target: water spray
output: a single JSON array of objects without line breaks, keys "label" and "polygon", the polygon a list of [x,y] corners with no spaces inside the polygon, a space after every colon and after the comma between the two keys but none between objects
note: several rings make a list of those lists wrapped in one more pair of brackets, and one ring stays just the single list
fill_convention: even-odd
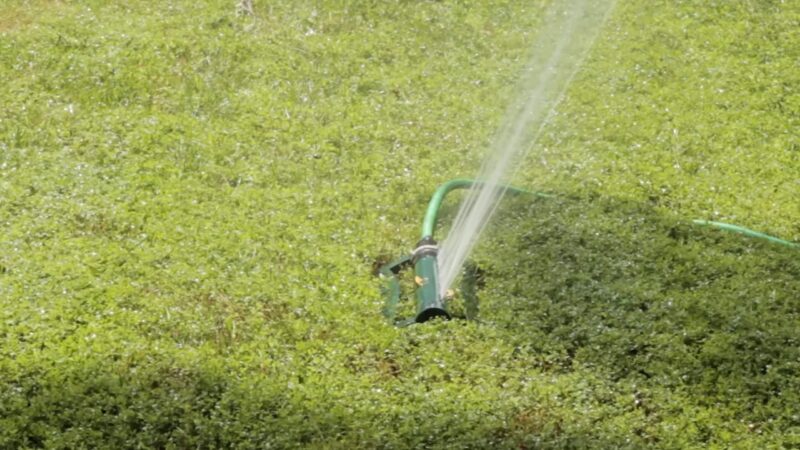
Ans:
[{"label": "water spray", "polygon": [[[536,142],[546,126],[555,115],[555,108],[560,102],[612,10],[616,0],[576,0],[550,2],[541,13],[541,26],[533,43],[522,71],[517,89],[519,93],[508,107],[505,117],[492,141],[492,150],[477,177],[480,181],[464,179],[452,180],[440,186],[431,198],[422,228],[422,235],[413,253],[381,267],[380,274],[389,280],[385,289],[386,303],[384,314],[394,323],[403,324],[424,322],[435,317],[451,318],[446,305],[452,285],[458,277],[462,278],[461,294],[465,301],[468,317],[477,312],[477,299],[473,294],[475,284],[467,260],[471,250],[479,238],[504,195],[527,192],[507,185],[502,181],[509,178],[516,164]],[[466,188],[472,190],[454,219],[450,234],[440,247],[432,235],[438,211],[445,196],[452,190]],[[416,313],[413,319],[398,322],[396,310],[402,294],[399,275],[403,268],[414,266],[414,280],[416,292]]]}]

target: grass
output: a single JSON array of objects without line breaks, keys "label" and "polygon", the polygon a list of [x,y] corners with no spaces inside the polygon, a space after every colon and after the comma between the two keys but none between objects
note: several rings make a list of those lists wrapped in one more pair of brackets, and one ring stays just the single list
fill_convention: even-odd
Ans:
[{"label": "grass", "polygon": [[[796,241],[800,239],[800,152],[799,7],[793,2],[762,1],[700,2],[633,1],[620,4],[539,145],[519,169],[516,182],[524,187],[558,194],[556,199],[510,200],[473,259],[483,272],[480,322],[450,321],[396,330],[382,321],[380,288],[371,266],[413,246],[429,195],[444,180],[474,174],[504,110],[538,23],[544,2],[341,2],[337,1],[255,2],[256,17],[237,17],[234,1],[8,1],[0,9],[0,291],[0,448],[381,448],[682,447],[797,448],[800,444],[797,376],[800,273],[796,251],[688,224],[693,217],[733,222]],[[443,225],[453,215],[455,195],[442,212]]]}]

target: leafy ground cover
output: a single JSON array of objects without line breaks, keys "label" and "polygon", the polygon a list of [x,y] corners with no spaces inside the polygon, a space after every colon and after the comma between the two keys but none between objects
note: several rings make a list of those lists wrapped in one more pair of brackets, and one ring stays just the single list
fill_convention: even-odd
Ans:
[{"label": "leafy ground cover", "polygon": [[[396,330],[381,320],[379,282],[372,273],[375,262],[409,251],[430,194],[441,181],[475,173],[507,103],[545,3],[501,1],[255,2],[255,17],[237,17],[234,1],[10,1],[0,7],[0,346],[0,448],[352,448],[799,447],[800,265],[796,251],[689,225],[692,217],[734,222],[793,240],[800,240],[800,138],[796,132],[800,110],[800,6],[795,2],[621,2],[539,146],[517,172],[518,185],[557,194],[557,198],[509,200],[474,259],[482,273],[481,322],[450,321]],[[455,196],[442,213],[443,226],[452,215]]]}]

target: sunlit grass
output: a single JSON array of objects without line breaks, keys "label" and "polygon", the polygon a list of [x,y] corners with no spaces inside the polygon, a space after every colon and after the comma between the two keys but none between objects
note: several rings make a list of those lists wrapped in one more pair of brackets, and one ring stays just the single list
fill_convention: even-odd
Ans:
[{"label": "sunlit grass", "polygon": [[[521,165],[516,179],[523,187],[555,193],[556,199],[509,202],[474,259],[484,272],[480,323],[440,322],[398,330],[383,322],[378,279],[371,272],[376,260],[410,251],[429,197],[441,181],[475,174],[508,101],[536,28],[543,2],[255,2],[255,17],[236,16],[235,2],[16,1],[0,5],[0,356],[0,447],[355,448],[791,447],[798,444],[797,383],[798,266],[790,250],[690,225],[690,218],[727,220],[791,239],[800,239],[797,69],[800,10],[795,2],[622,2],[540,144]],[[456,195],[442,209],[442,232],[451,218]]]}]

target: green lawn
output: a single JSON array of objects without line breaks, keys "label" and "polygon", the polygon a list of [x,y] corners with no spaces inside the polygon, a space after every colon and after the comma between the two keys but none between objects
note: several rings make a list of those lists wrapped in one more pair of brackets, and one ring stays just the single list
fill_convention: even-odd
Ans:
[{"label": "green lawn", "polygon": [[[546,1],[433,1],[255,0],[255,17],[237,17],[234,0],[187,1],[4,0],[0,13],[0,448],[689,448],[800,448],[800,260],[798,250],[690,224],[696,218],[735,223],[798,242],[800,234],[800,2],[771,0],[689,1],[643,0],[620,2],[544,135],[517,172],[514,184],[556,197],[508,199],[472,259],[480,270],[480,322],[440,321],[399,329],[385,323],[376,264],[411,250],[430,195],[444,180],[475,175],[509,101]],[[441,210],[441,237],[456,210],[458,193]]]}]

